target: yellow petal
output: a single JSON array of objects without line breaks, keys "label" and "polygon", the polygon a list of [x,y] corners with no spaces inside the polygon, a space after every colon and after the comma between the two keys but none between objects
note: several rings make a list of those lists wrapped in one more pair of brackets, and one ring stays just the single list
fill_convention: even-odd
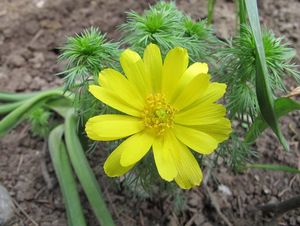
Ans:
[{"label": "yellow petal", "polygon": [[127,139],[124,143],[123,148],[125,149],[122,154],[120,162],[122,166],[129,166],[134,164],[143,158],[150,149],[153,143],[153,141],[154,137],[149,133],[145,130],[132,136]]},{"label": "yellow petal", "polygon": [[224,106],[220,104],[210,103],[208,104],[199,104],[199,105],[192,108],[188,108],[187,110],[182,111],[175,114],[174,121],[179,124],[192,126],[193,125],[201,125],[212,124],[217,122],[225,116],[226,112],[226,110]]},{"label": "yellow petal", "polygon": [[93,117],[88,120],[85,127],[85,130],[89,138],[93,140],[98,140],[105,141],[119,139],[139,132],[144,129],[144,124],[142,120],[138,118],[133,117],[124,115],[112,115],[108,114],[106,115],[102,115]]},{"label": "yellow petal", "polygon": [[156,92],[161,89],[161,84],[162,64],[162,59],[160,50],[158,46],[154,44],[149,44],[145,49],[143,58],[145,66],[149,72],[150,74],[151,79],[151,83],[155,92]]},{"label": "yellow petal", "polygon": [[135,86],[132,85],[122,74],[115,70],[110,68],[102,70],[99,74],[99,84],[103,87],[114,92],[117,95],[125,101],[130,103],[139,109],[143,109],[144,105],[144,100],[139,93]]},{"label": "yellow petal", "polygon": [[143,98],[151,92],[151,83],[150,79],[149,72],[146,68],[143,61],[139,55],[139,54],[129,49],[127,49],[121,54],[120,58],[120,62],[124,72],[130,82],[139,90],[139,91]]},{"label": "yellow petal", "polygon": [[196,129],[205,133],[215,138],[218,142],[222,142],[227,139],[232,131],[230,119],[229,121],[227,118],[223,118],[213,124],[205,125],[201,125],[195,126]]},{"label": "yellow petal", "polygon": [[125,149],[124,147],[126,146],[126,140],[118,146],[109,156],[105,162],[104,166],[104,170],[107,175],[111,177],[115,177],[120,176],[128,172],[134,165],[123,167],[120,163],[121,156]]},{"label": "yellow petal", "polygon": [[188,66],[189,57],[186,49],[178,47],[176,47],[168,52],[164,61],[164,63],[162,71],[162,91],[166,96],[167,100],[169,100],[172,96],[173,92],[174,92],[179,80]]},{"label": "yellow petal", "polygon": [[197,161],[189,149],[175,138],[174,135],[170,137],[170,141],[173,145],[172,156],[178,173],[176,177],[175,178],[176,183],[183,189],[189,189],[200,184],[202,180],[202,172]]},{"label": "yellow petal", "polygon": [[211,83],[204,94],[203,95],[197,102],[200,103],[204,102],[207,103],[212,103],[220,99],[225,94],[227,86],[223,83],[219,83],[216,82],[212,83]]},{"label": "yellow petal", "polygon": [[153,152],[156,166],[160,176],[165,180],[168,181],[172,181],[177,175],[177,171],[176,166],[173,160],[172,154],[171,153],[173,150],[173,145],[169,143],[166,143],[170,140],[165,140],[162,138],[160,139],[156,139],[153,144]]},{"label": "yellow petal", "polygon": [[134,105],[136,101],[134,99],[129,102],[125,100],[120,96],[111,91],[99,86],[94,85],[90,85],[89,88],[89,92],[95,97],[104,103],[108,105],[113,108],[130,115],[140,117],[141,115],[141,109]]},{"label": "yellow petal", "polygon": [[174,128],[174,132],[176,136],[181,142],[189,147],[194,150],[202,154],[209,154],[213,152],[216,149],[218,145],[218,141],[213,137],[205,133],[195,129],[188,127],[179,125],[175,125]]},{"label": "yellow petal", "polygon": [[204,94],[197,100],[192,104],[187,107],[190,108],[191,108],[199,106],[201,103],[201,105],[205,105],[211,103],[213,103],[220,99],[224,94],[226,90],[226,85],[227,84],[214,82],[215,83],[210,83]]},{"label": "yellow petal", "polygon": [[208,65],[205,63],[196,62],[188,67],[181,78],[179,84],[180,86],[184,86],[186,85],[193,79],[197,76],[201,74],[207,74],[208,72]]},{"label": "yellow petal", "polygon": [[210,75],[206,74],[200,74],[193,79],[184,87],[182,91],[175,99],[173,105],[179,110],[183,109],[187,107],[203,96],[209,86]]}]

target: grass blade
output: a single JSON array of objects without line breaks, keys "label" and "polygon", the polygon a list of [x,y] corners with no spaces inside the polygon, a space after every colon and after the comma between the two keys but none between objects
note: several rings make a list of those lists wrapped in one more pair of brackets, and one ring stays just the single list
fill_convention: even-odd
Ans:
[{"label": "grass blade", "polygon": [[31,99],[24,101],[24,103],[13,111],[4,117],[0,122],[0,137],[5,135],[10,129],[14,128],[17,124],[21,122],[24,117],[24,115],[34,107],[41,103],[47,99],[53,97],[62,95],[62,91],[58,90],[49,90],[31,98]]},{"label": "grass blade", "polygon": [[65,137],[68,151],[73,167],[80,182],[91,206],[96,217],[99,223],[104,226],[114,226],[114,224],[110,213],[103,199],[101,190],[94,174],[87,160],[83,149],[76,132],[77,130],[77,120],[71,109],[67,114],[66,118],[65,127]]},{"label": "grass blade", "polygon": [[256,0],[246,0],[245,2],[250,24],[254,37],[256,49],[256,90],[258,102],[262,116],[267,123],[274,132],[283,146],[285,150],[289,151],[289,146],[281,132],[279,128],[278,121],[275,112],[274,105],[274,101],[271,90],[268,78],[268,72],[266,63],[264,47],[263,45],[261,31],[258,13],[257,4]]},{"label": "grass blade", "polygon": [[78,192],[77,190],[76,183],[72,170],[68,155],[62,138],[64,130],[64,125],[60,125],[53,129],[50,134],[48,142],[49,150],[52,162],[60,187],[62,193],[67,214],[68,224],[70,226],[86,226],[86,224],[83,213]]},{"label": "grass blade", "polygon": [[264,164],[251,164],[247,165],[247,168],[251,168],[262,169],[274,171],[281,171],[286,172],[298,174],[299,172],[300,174],[300,170],[296,168],[291,167],[283,165]]},{"label": "grass blade", "polygon": [[[279,118],[295,110],[300,110],[300,103],[297,102],[289,98],[283,97],[275,100],[275,111],[277,118]],[[255,120],[245,136],[245,142],[249,143],[253,143],[256,139],[268,126],[268,124],[263,119],[260,115]]]}]

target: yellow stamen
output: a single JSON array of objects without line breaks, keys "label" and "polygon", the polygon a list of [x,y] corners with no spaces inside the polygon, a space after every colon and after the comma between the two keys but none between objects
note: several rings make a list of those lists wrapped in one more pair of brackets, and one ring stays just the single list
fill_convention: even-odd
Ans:
[{"label": "yellow stamen", "polygon": [[149,95],[146,99],[146,104],[144,108],[143,113],[142,115],[144,120],[145,126],[154,130],[156,130],[155,131],[157,135],[163,135],[167,128],[171,128],[173,125],[174,115],[176,111],[176,109],[166,103],[165,97],[162,94],[158,93],[157,94],[153,94]]}]

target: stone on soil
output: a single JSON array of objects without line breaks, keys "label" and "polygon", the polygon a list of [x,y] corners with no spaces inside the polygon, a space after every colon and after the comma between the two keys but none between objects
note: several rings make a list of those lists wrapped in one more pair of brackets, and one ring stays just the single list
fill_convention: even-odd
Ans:
[{"label": "stone on soil", "polygon": [[4,226],[13,216],[13,203],[11,198],[8,192],[5,187],[3,187],[0,183],[0,226]]}]

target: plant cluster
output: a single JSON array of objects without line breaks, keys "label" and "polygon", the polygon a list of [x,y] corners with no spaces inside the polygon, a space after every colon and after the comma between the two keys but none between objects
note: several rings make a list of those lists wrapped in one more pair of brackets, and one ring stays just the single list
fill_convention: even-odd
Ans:
[{"label": "plant cluster", "polygon": [[[245,121],[250,125],[257,116],[259,112],[259,108],[257,100],[255,86],[256,88],[256,49],[253,33],[249,25],[242,25],[241,28],[240,33],[228,41],[225,48],[220,49],[218,53],[221,67],[217,77],[218,81],[225,82],[228,86],[227,94],[228,108],[231,118],[237,117],[241,120]],[[295,51],[283,42],[283,37],[276,38],[272,31],[265,30],[262,34],[262,41],[265,53],[267,69],[268,69],[268,78],[273,97],[283,93],[286,94],[287,89],[284,83],[284,78],[291,75],[298,83],[300,80],[300,75],[295,64],[293,62],[295,55]]]},{"label": "plant cluster", "polygon": [[[65,70],[59,74],[64,80],[66,86],[35,93],[0,93],[0,113],[3,117],[0,122],[0,137],[26,119],[31,123],[33,133],[48,141],[48,145],[54,167],[65,201],[69,225],[86,225],[78,193],[75,175],[78,179],[99,222],[109,226],[114,224],[102,198],[101,191],[86,157],[88,140],[86,134],[94,140],[107,141],[105,148],[110,155],[108,166],[104,168],[108,175],[119,176],[130,170],[117,184],[145,198],[163,189],[175,195],[175,204],[183,200],[174,183],[164,182],[159,176],[168,181],[174,180],[183,188],[189,188],[200,183],[202,176],[199,166],[195,167],[199,162],[211,171],[215,164],[220,156],[234,169],[241,171],[246,168],[261,168],[299,173],[298,169],[260,164],[246,164],[253,162],[258,154],[251,145],[260,134],[268,127],[272,129],[285,149],[289,149],[287,143],[281,133],[278,123],[280,117],[300,108],[300,104],[288,97],[279,97],[288,91],[284,83],[285,76],[290,76],[299,82],[300,77],[293,59],[296,53],[281,38],[277,38],[271,31],[264,30],[261,34],[256,2],[252,0],[239,0],[240,29],[231,40],[222,41],[217,38],[210,24],[212,20],[214,1],[209,1],[208,20],[195,21],[176,8],[175,3],[161,1],[152,6],[141,15],[134,11],[128,12],[126,22],[120,26],[122,35],[120,42],[111,42],[96,28],[86,29],[80,34],[68,38],[59,58],[65,65]],[[156,135],[143,133],[137,118],[147,119],[147,126],[167,138],[160,140]],[[171,145],[176,152],[178,147],[185,150],[184,156],[180,155],[162,164],[164,159],[170,154],[164,145]],[[156,146],[164,150],[164,155],[154,155],[145,154],[151,148],[153,139]],[[173,121],[179,122],[176,133],[176,137],[164,132],[173,126]],[[234,126],[229,139],[230,125],[229,120],[224,118],[225,110],[222,104],[226,107],[229,118]],[[184,160],[194,166],[194,173],[182,167]],[[145,157],[139,153],[132,155],[131,149],[143,148]],[[224,95],[225,85],[220,83],[227,83],[227,92],[220,103],[215,102]],[[209,158],[205,155],[212,152],[221,141],[216,153]],[[167,103],[165,97],[156,92],[161,89],[172,104]],[[188,114],[178,114],[177,109],[184,111],[193,110]],[[145,99],[145,92],[151,90],[156,91]],[[137,136],[143,136],[143,140],[130,141]],[[191,154],[189,149],[195,150],[201,154]],[[143,108],[145,100],[151,107]],[[182,128],[186,123],[190,126],[187,130]],[[177,169],[170,164],[173,160]],[[120,157],[127,152],[126,158]],[[128,47],[132,50],[121,50]],[[204,102],[203,108],[198,107]]]},{"label": "plant cluster", "polygon": [[98,28],[93,27],[85,30],[80,34],[78,34],[74,37],[69,37],[66,42],[65,46],[61,48],[61,54],[59,57],[59,61],[65,63],[65,70],[57,75],[64,79],[64,91],[70,91],[75,94],[74,103],[77,113],[80,117],[82,126],[88,118],[97,113],[99,113],[99,110],[104,108],[92,97],[88,91],[88,86],[91,81],[97,81],[99,72],[106,67],[113,67],[117,66],[116,62],[118,62],[119,54],[119,43],[108,42],[104,34],[101,33]]},{"label": "plant cluster", "polygon": [[151,43],[159,45],[164,56],[171,48],[179,46],[188,49],[190,59],[193,63],[200,59],[202,61],[211,63],[210,61],[215,50],[215,46],[219,46],[220,42],[213,33],[213,30],[206,20],[195,21],[182,12],[178,10],[174,2],[168,2],[160,1],[149,9],[144,11],[143,15],[139,15],[138,13],[133,11],[128,13],[126,23],[120,26],[121,32],[123,30],[122,43],[129,46],[141,54],[146,46]]}]

